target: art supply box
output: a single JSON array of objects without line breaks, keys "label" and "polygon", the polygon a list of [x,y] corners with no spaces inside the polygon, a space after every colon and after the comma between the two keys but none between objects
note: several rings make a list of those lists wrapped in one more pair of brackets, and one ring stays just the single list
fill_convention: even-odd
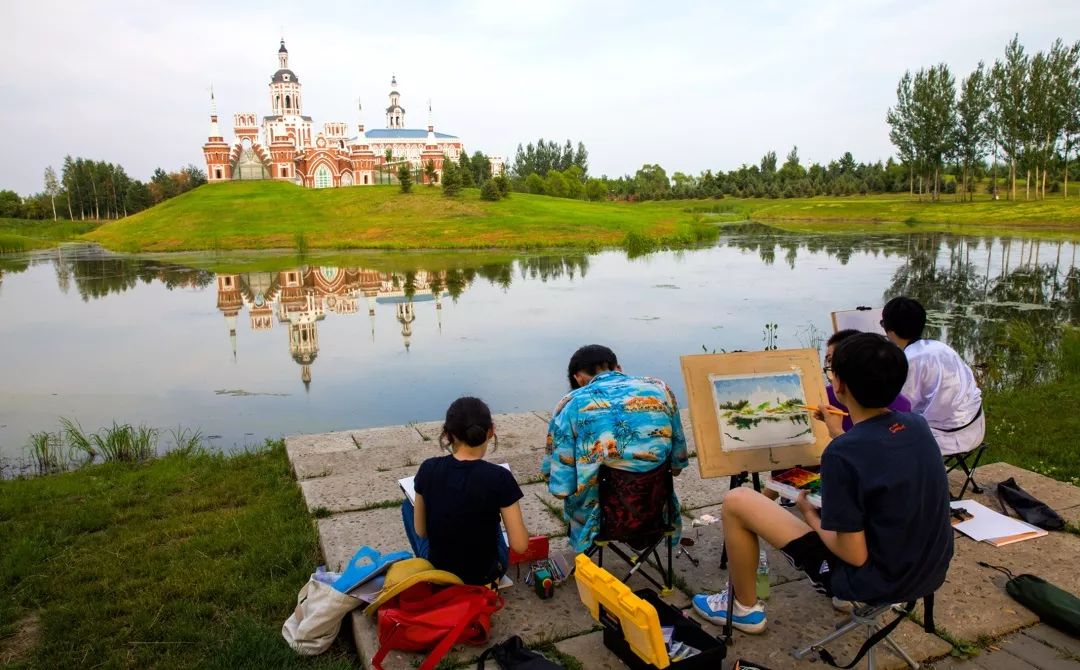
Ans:
[{"label": "art supply box", "polygon": [[[652,589],[644,589],[634,592],[610,573],[594,564],[589,558],[582,554],[577,556],[575,563],[575,575],[580,598],[595,619],[604,626],[603,637],[605,646],[632,670],[660,670],[671,667],[680,670],[713,670],[719,667],[726,654],[726,647],[722,641],[705,632],[697,622],[687,617],[678,609],[662,601]],[[700,653],[681,660],[671,660],[661,626],[674,628],[672,640],[695,648]]]}]

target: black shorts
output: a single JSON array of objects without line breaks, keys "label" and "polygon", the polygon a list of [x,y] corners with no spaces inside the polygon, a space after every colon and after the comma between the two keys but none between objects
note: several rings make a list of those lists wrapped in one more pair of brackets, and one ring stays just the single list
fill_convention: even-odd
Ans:
[{"label": "black shorts", "polygon": [[815,532],[811,531],[785,545],[780,550],[794,567],[805,573],[817,591],[828,597],[832,597],[831,578],[833,573],[840,561],[825,545],[819,535]]}]

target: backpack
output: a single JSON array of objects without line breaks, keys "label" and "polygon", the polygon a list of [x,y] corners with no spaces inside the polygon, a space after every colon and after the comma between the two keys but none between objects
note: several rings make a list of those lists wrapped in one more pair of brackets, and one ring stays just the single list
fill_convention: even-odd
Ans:
[{"label": "backpack", "polygon": [[978,565],[996,570],[1007,575],[1009,579],[1006,583],[1006,592],[1017,601],[1038,615],[1043,622],[1061,631],[1076,637],[1080,637],[1080,598],[1034,575],[1026,574],[1015,576],[1006,568],[980,561]]},{"label": "backpack", "polygon": [[390,651],[429,652],[418,670],[432,670],[455,644],[482,645],[488,641],[492,614],[503,606],[503,600],[496,592],[482,586],[452,585],[436,590],[430,583],[422,582],[412,586],[377,611],[377,632],[380,648],[371,661],[375,670],[382,670],[381,663]]},{"label": "backpack", "polygon": [[489,658],[494,660],[499,670],[566,670],[561,666],[551,661],[539,653],[526,648],[521,638],[515,635],[507,639],[503,642],[495,645],[484,651],[477,661],[477,670],[485,670],[485,663]]}]

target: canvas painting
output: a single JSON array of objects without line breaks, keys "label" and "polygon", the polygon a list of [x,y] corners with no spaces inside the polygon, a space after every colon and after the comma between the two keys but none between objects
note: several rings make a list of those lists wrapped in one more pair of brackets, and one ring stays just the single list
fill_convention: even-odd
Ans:
[{"label": "canvas painting", "polygon": [[797,371],[743,374],[708,374],[708,380],[712,391],[714,408],[721,436],[722,451],[732,451],[813,444],[816,440],[808,411],[801,407],[805,404],[801,374]]}]

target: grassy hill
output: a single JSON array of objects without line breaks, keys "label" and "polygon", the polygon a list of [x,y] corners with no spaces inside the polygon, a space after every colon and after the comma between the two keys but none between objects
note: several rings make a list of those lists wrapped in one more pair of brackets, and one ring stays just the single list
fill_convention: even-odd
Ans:
[{"label": "grassy hill", "polygon": [[33,220],[10,218],[0,218],[0,253],[20,252],[56,246],[59,242],[78,241],[79,236],[95,229],[101,225],[101,221]]},{"label": "grassy hill", "polygon": [[513,249],[555,247],[599,248],[605,246],[647,247],[657,244],[689,244],[716,236],[713,224],[748,219],[774,223],[784,229],[819,232],[903,232],[928,231],[1080,237],[1080,198],[1051,197],[1044,201],[980,201],[966,204],[944,195],[939,203],[913,200],[905,194],[787,199],[738,199],[644,202],[590,202],[519,193],[499,202],[480,201],[477,189],[466,189],[460,198],[443,198],[440,189],[417,185],[411,194],[401,194],[396,185],[314,190],[279,182],[261,181],[206,185],[125,219],[103,225],[84,237],[116,251],[133,252],[262,249]]},{"label": "grassy hill", "polygon": [[402,194],[396,186],[380,186],[314,190],[274,181],[225,183],[203,186],[145,211],[99,228],[85,237],[117,251],[151,251],[290,248],[343,249],[595,247],[622,244],[630,236],[661,243],[691,242],[715,234],[705,215],[668,203],[596,203],[516,193],[498,203],[479,200],[478,190],[466,189],[460,198],[443,198],[440,189],[417,185],[411,194]]}]

